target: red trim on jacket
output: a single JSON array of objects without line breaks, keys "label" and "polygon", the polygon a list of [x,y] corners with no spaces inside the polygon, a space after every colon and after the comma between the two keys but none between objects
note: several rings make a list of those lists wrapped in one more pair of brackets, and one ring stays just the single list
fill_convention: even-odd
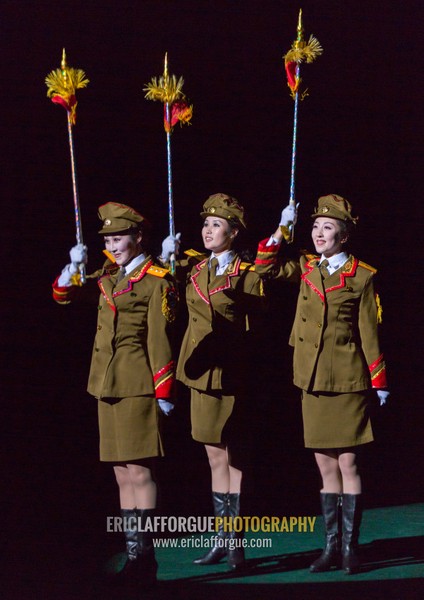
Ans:
[{"label": "red trim on jacket", "polygon": [[71,302],[74,296],[75,292],[75,286],[59,286],[58,281],[60,276],[57,277],[52,285],[52,294],[53,298],[57,303],[62,304],[67,304]]},{"label": "red trim on jacket", "polygon": [[344,269],[349,261],[349,260],[343,265],[342,270],[340,274],[340,284],[325,289],[326,292],[330,292],[340,288],[345,287],[346,283],[346,277],[351,277],[355,276],[359,261],[358,259],[354,258],[351,267],[349,271],[344,271]]},{"label": "red trim on jacket", "polygon": [[170,361],[168,364],[161,368],[158,372],[154,374],[153,378],[154,382],[156,398],[167,399],[171,398],[173,394],[175,378],[175,365],[174,361]]},{"label": "red trim on jacket", "polygon": [[255,260],[255,264],[268,265],[274,263],[276,259],[281,243],[268,245],[267,244],[270,238],[267,238],[259,242],[258,246],[257,255]]},{"label": "red trim on jacket", "polygon": [[[301,278],[305,283],[307,285],[317,294],[323,303],[325,303],[325,297],[322,291],[315,286],[307,277],[317,265],[316,261],[319,259],[314,258],[309,261],[305,264],[305,268],[310,269],[301,274]],[[312,264],[313,261],[316,264]]]},{"label": "red trim on jacket", "polygon": [[207,264],[208,259],[205,259],[199,263],[195,265],[196,270],[197,268],[197,273],[194,273],[190,278],[196,291],[198,294],[206,304],[210,304],[209,298],[203,294],[197,281],[198,275],[199,277],[200,272],[205,266],[205,264],[207,269],[207,267],[206,262]]},{"label": "red trim on jacket", "polygon": [[383,354],[381,354],[376,361],[373,362],[369,367],[371,378],[372,387],[380,389],[383,388],[387,388],[387,382],[386,367]]},{"label": "red trim on jacket", "polygon": [[133,284],[141,280],[145,275],[147,271],[153,264],[153,260],[146,261],[146,263],[137,275],[129,278],[126,289],[121,290],[112,292],[112,299],[110,298],[106,292],[103,285],[102,279],[106,278],[110,278],[110,274],[106,273],[99,277],[98,281],[98,285],[102,295],[110,308],[116,313],[116,307],[112,300],[113,298],[123,294],[129,292],[133,289]]}]

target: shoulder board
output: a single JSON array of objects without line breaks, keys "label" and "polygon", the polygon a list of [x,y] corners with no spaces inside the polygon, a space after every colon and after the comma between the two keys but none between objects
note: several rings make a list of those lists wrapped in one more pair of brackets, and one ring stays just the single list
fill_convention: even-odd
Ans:
[{"label": "shoulder board", "polygon": [[[150,266],[146,272],[154,276],[164,278],[169,272],[169,270],[155,265]],[[112,254],[106,250],[103,250],[104,255],[112,262],[112,265],[107,265],[104,267],[108,270],[112,269],[116,267],[116,263],[114,258]]]},{"label": "shoulder board", "polygon": [[155,265],[153,265],[148,268],[147,273],[154,276],[163,278],[164,277],[168,274],[169,274],[169,270]]},{"label": "shoulder board", "polygon": [[369,265],[368,264],[361,261],[360,262],[359,260],[358,265],[370,271],[375,274],[376,272],[377,274],[377,269]]},{"label": "shoulder board", "polygon": [[105,256],[107,259],[104,264],[102,269],[108,273],[112,272],[116,269],[118,269],[118,265],[117,265],[114,257],[111,253],[104,249],[102,251]]},{"label": "shoulder board", "polygon": [[193,249],[189,249],[184,252],[187,256],[198,258],[200,260],[207,257],[207,254],[199,252]]},{"label": "shoulder board", "polygon": [[115,264],[115,260],[113,256],[110,252],[105,249],[103,249],[103,253],[111,262]]},{"label": "shoulder board", "polygon": [[319,261],[319,257],[320,256],[309,253],[302,253],[303,258],[308,262],[308,263],[312,261]]},{"label": "shoulder board", "polygon": [[305,249],[301,249],[300,251],[300,255],[305,257],[308,261],[315,259],[319,259],[319,256],[311,253],[309,252]]},{"label": "shoulder board", "polygon": [[244,262],[240,263],[240,270],[244,270],[255,271],[255,265],[251,263],[247,262]]}]

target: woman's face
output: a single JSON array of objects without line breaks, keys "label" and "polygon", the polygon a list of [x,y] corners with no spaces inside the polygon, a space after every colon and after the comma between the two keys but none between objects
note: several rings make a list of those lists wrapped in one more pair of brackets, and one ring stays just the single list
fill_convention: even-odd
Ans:
[{"label": "woman's face", "polygon": [[202,230],[202,236],[204,245],[207,250],[217,255],[218,255],[230,249],[233,241],[239,230],[232,228],[227,220],[219,217],[215,217],[207,216],[204,222]]},{"label": "woman's face", "polygon": [[312,228],[312,239],[317,253],[322,254],[328,258],[341,252],[342,250],[342,244],[346,242],[347,238],[346,234],[342,234],[341,227],[338,220],[328,217],[317,217],[314,222]]},{"label": "woman's face", "polygon": [[140,253],[141,249],[140,245],[142,237],[141,234],[136,235],[121,235],[117,234],[112,236],[104,236],[105,249],[113,255],[117,265],[121,267],[126,265],[136,256]]}]

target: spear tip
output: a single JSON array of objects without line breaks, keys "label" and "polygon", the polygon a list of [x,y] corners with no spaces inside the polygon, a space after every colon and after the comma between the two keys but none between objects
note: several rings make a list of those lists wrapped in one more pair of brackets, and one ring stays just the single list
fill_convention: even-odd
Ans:
[{"label": "spear tip", "polygon": [[165,52],[164,65],[164,76],[167,77],[168,75],[168,54],[169,53]]},{"label": "spear tip", "polygon": [[303,40],[303,35],[304,29],[303,31],[302,16],[302,9],[299,9],[298,23],[297,28],[297,40],[299,41]]}]

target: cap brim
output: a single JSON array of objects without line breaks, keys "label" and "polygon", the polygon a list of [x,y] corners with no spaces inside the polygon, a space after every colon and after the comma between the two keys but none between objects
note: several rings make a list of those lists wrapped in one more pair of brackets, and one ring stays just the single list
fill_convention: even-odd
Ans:
[{"label": "cap brim", "polygon": [[208,212],[201,212],[200,215],[202,218],[206,218],[208,216],[221,218],[229,222],[235,223],[240,227],[246,229],[246,225],[242,222],[236,217],[227,217],[223,215],[218,213],[215,211],[214,213]]},{"label": "cap brim", "polygon": [[138,232],[140,230],[136,227],[129,227],[129,228],[117,230],[116,229],[111,231],[109,228],[103,228],[97,232],[100,234],[109,236],[114,235],[129,235],[129,234]]}]

